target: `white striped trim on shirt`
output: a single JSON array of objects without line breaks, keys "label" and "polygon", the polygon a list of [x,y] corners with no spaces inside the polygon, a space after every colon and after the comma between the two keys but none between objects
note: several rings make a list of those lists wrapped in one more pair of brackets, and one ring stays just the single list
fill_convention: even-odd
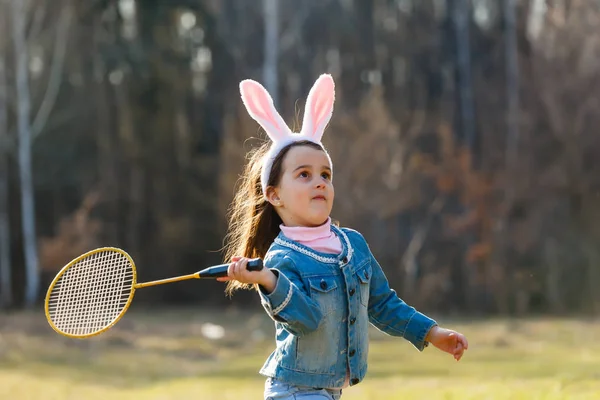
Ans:
[{"label": "white striped trim on shirt", "polygon": [[291,283],[288,289],[288,291],[284,300],[277,308],[272,311],[273,315],[277,315],[280,312],[287,306],[291,299],[292,295],[292,288]]}]

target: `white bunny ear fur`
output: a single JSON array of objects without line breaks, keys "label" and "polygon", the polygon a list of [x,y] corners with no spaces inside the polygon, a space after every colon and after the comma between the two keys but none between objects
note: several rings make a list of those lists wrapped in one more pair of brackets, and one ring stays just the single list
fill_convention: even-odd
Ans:
[{"label": "white bunny ear fur", "polygon": [[306,101],[301,135],[306,137],[315,142],[320,143],[325,129],[331,118],[333,111],[333,107],[335,99],[335,85],[332,77],[328,74],[322,74],[316,81],[310,91]]},{"label": "white bunny ear fur", "polygon": [[275,108],[271,97],[267,90],[258,82],[249,79],[241,81],[239,86],[242,100],[250,116],[264,128],[266,132],[273,142],[277,142],[283,140],[291,135],[291,131],[288,126]]}]

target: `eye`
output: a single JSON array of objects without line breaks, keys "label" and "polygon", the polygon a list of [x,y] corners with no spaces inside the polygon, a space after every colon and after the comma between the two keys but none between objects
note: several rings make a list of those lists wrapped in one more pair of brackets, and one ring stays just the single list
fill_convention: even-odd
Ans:
[{"label": "eye", "polygon": [[331,174],[327,172],[323,172],[321,175],[324,179],[329,180],[331,179]]},{"label": "eye", "polygon": [[302,171],[299,175],[299,177],[306,178],[310,175],[309,174],[307,171]]}]

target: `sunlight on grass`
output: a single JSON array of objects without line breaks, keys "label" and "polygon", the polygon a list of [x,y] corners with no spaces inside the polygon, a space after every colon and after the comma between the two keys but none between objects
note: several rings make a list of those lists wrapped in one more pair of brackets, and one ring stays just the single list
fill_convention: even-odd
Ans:
[{"label": "sunlight on grass", "polygon": [[[112,330],[98,337],[86,340],[66,339],[49,330],[42,314],[20,314],[0,317],[0,398],[47,399],[261,399],[264,380],[257,372],[271,350],[273,329],[270,320],[262,314],[243,314],[239,312],[207,313],[189,311],[152,313],[131,312]],[[343,399],[457,399],[515,399],[540,400],[600,398],[600,345],[588,340],[600,334],[600,324],[573,320],[539,320],[517,321],[494,320],[468,323],[455,323],[439,319],[443,325],[459,329],[469,337],[470,348],[462,362],[457,363],[450,357],[432,348],[420,353],[404,340],[387,336],[373,329],[369,371],[365,382],[344,391]],[[202,325],[205,321],[225,327],[223,339],[214,340],[203,337]]]}]

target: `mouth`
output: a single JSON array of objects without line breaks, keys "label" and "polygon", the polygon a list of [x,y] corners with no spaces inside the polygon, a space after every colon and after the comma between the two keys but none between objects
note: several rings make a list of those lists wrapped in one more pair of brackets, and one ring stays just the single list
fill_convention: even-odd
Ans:
[{"label": "mouth", "polygon": [[311,199],[316,200],[321,200],[326,201],[326,200],[325,196],[319,195],[314,197]]}]

